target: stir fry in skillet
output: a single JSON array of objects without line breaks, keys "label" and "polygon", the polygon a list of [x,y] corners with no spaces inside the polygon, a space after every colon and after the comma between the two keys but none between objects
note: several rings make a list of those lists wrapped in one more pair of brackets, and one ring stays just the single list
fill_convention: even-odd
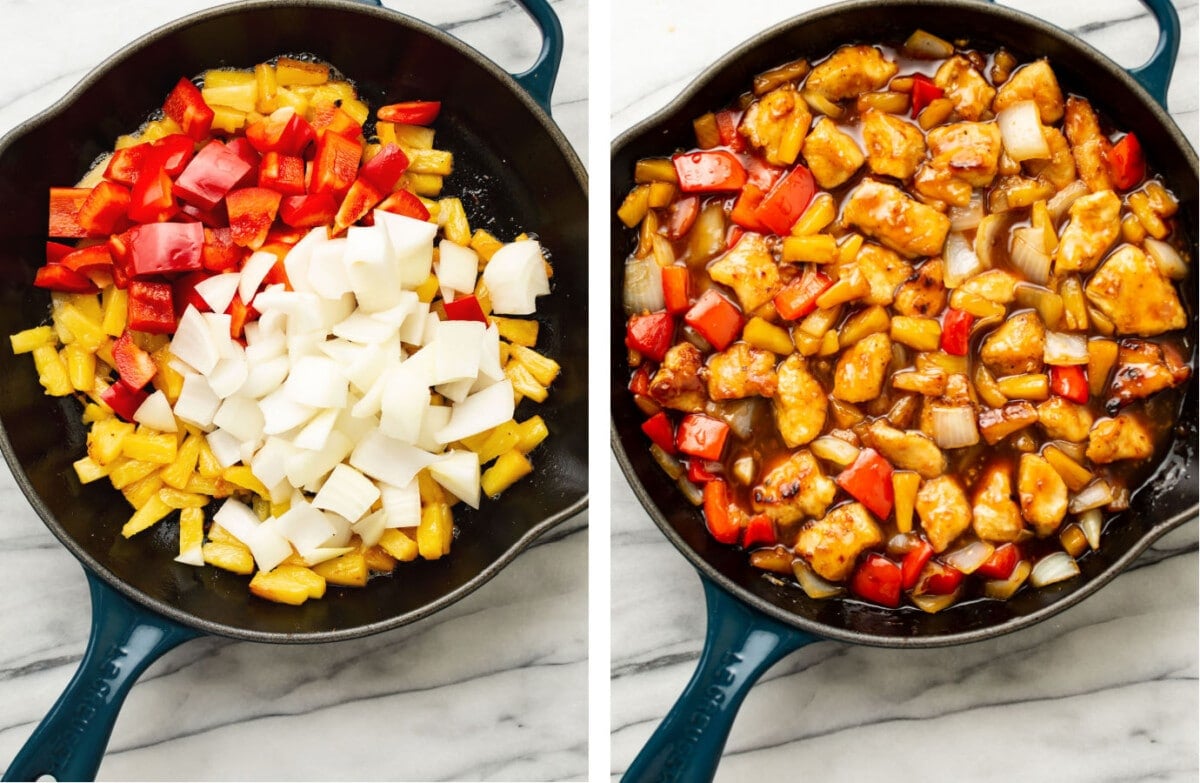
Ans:
[{"label": "stir fry in skillet", "polygon": [[1009,598],[1028,581],[1036,588],[1076,576],[1078,558],[1099,547],[1106,516],[1122,511],[1170,438],[1192,351],[1177,285],[1190,274],[1190,252],[1173,228],[1178,202],[1147,166],[1136,136],[1109,125],[1084,97],[1064,93],[1046,59],[1021,64],[1007,51],[982,52],[917,31],[900,47],[844,45],[820,61],[795,60],[761,74],[733,106],[695,118],[696,148],[637,162],[636,183],[617,215],[638,237],[625,267],[624,300],[632,391],[656,460],[703,513],[709,533],[720,542],[745,548],[754,567],[793,577],[811,598],[851,595],[893,608],[908,601],[929,613],[970,597]]}]

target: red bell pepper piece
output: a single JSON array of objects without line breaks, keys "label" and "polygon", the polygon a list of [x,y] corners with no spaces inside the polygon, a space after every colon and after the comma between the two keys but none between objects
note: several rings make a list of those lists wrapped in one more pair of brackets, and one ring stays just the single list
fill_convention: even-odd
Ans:
[{"label": "red bell pepper piece", "polygon": [[112,267],[113,259],[107,243],[103,243],[75,249],[60,260],[62,265],[73,271],[85,274],[89,271],[106,267]]},{"label": "red bell pepper piece", "polygon": [[664,312],[644,315],[634,315],[628,321],[625,343],[627,347],[638,352],[656,362],[661,362],[671,346],[675,329],[675,320],[670,314]]},{"label": "red bell pepper piece", "polygon": [[1051,392],[1074,402],[1086,404],[1089,398],[1089,384],[1085,367],[1077,365],[1071,366],[1051,366],[1049,372],[1049,384]]},{"label": "red bell pepper piece", "polygon": [[204,242],[204,227],[198,223],[150,223],[132,228],[129,243],[129,266],[132,274],[139,277],[150,275],[194,271],[202,268],[202,250]]},{"label": "red bell pepper piece", "polygon": [[649,396],[650,373],[648,366],[643,363],[632,375],[629,386],[630,392],[636,395]]},{"label": "red bell pepper piece", "polygon": [[132,421],[135,413],[149,395],[147,391],[130,387],[119,379],[101,393],[101,399],[116,413],[126,421]]},{"label": "red bell pepper piece", "polygon": [[114,151],[107,164],[104,175],[106,179],[131,187],[136,181],[144,166],[146,156],[151,148],[150,143],[142,143],[119,149]]},{"label": "red bell pepper piece", "polygon": [[361,145],[358,141],[345,138],[337,134],[325,134],[317,142],[309,191],[313,194],[327,192],[332,193],[339,198],[343,196],[357,177],[359,163],[361,156]]},{"label": "red bell pepper piece", "polygon": [[947,595],[954,592],[963,581],[964,575],[961,571],[937,561],[931,561],[924,569],[914,589],[915,594]]},{"label": "red bell pepper piece", "polygon": [[307,146],[317,138],[315,132],[310,124],[290,107],[285,107],[274,112],[270,115],[247,126],[245,136],[254,149],[263,154],[272,151],[290,155],[301,155]]},{"label": "red bell pepper piece", "polygon": [[703,506],[706,525],[710,533],[718,542],[726,544],[737,544],[741,534],[741,528],[736,519],[730,512],[728,489],[726,482],[719,479],[708,482],[704,485],[703,496]]},{"label": "red bell pepper piece", "polygon": [[328,130],[351,139],[358,139],[362,134],[362,127],[357,121],[341,108],[330,102],[323,101],[313,105],[313,118],[311,124],[318,139]]},{"label": "red bell pepper piece", "polygon": [[662,269],[662,278],[665,306],[668,313],[677,314],[687,311],[690,306],[690,272],[686,266],[675,265]]},{"label": "red bell pepper piece", "polygon": [[902,578],[901,582],[904,589],[911,589],[916,583],[926,565],[932,557],[933,553],[932,547],[926,540],[921,540],[916,547],[905,554],[901,564]]},{"label": "red bell pepper piece", "polygon": [[763,193],[769,192],[787,172],[787,169],[771,165],[757,157],[751,157],[746,165],[747,171],[747,184],[752,184],[759,188]]},{"label": "red bell pepper piece", "polygon": [[659,411],[641,424],[642,431],[656,444],[667,453],[672,455],[676,454],[674,429],[670,419],[665,412]]},{"label": "red bell pepper piece", "polygon": [[173,302],[173,295],[171,285],[165,282],[133,280],[129,284],[127,325],[130,329],[152,333],[169,334],[174,332],[177,326]]},{"label": "red bell pepper piece", "polygon": [[130,190],[120,185],[107,181],[102,181],[93,188],[81,206],[76,217],[81,227],[91,235],[108,235],[114,233],[125,218],[130,204]]},{"label": "red bell pepper piece", "polygon": [[735,225],[730,225],[726,241],[726,250],[732,249],[743,236],[746,232],[741,226]]},{"label": "red bell pepper piece", "polygon": [[258,186],[274,190],[284,195],[305,195],[305,161],[300,156],[288,155],[274,151],[269,151],[263,154],[259,170]]},{"label": "red bell pepper piece", "polygon": [[1110,150],[1108,156],[1114,183],[1119,190],[1130,190],[1140,183],[1144,179],[1146,172],[1144,155],[1141,145],[1134,133],[1130,132],[1121,138]]},{"label": "red bell pepper piece", "polygon": [[251,168],[246,175],[235,184],[234,188],[253,186],[257,180],[257,170],[261,160],[260,154],[244,136],[239,136],[229,140],[225,144],[226,149],[233,152]]},{"label": "red bell pepper piece", "polygon": [[377,118],[382,121],[402,124],[417,125],[429,125],[436,119],[440,111],[441,101],[408,101],[382,106],[377,111]]},{"label": "red bell pepper piece", "polygon": [[48,231],[50,237],[65,238],[80,238],[86,236],[87,232],[78,221],[78,212],[85,202],[91,191],[86,188],[65,188],[51,187],[49,191],[49,216]]},{"label": "red bell pepper piece", "polygon": [[133,275],[130,248],[133,236],[133,229],[129,229],[121,234],[113,234],[109,239],[107,244],[113,261],[113,277],[114,285],[121,289],[127,288],[128,281]]},{"label": "red bell pepper piece", "polygon": [[238,271],[247,255],[247,251],[233,243],[231,228],[205,228],[203,233],[204,239],[201,254],[201,262],[204,269],[213,272]]},{"label": "red bell pepper piece", "polygon": [[172,285],[172,299],[176,321],[183,315],[189,305],[194,307],[200,312],[210,312],[211,308],[201,295],[196,291],[196,285],[212,276],[208,271],[198,271],[185,274],[174,281]]},{"label": "red bell pepper piece", "polygon": [[723,474],[723,470],[720,463],[707,461],[699,459],[689,459],[687,462],[687,476],[688,480],[695,484],[702,485],[707,482],[721,478]]},{"label": "red bell pepper piece", "polygon": [[486,325],[488,321],[475,295],[472,294],[460,297],[450,302],[443,302],[447,320],[477,321]]},{"label": "red bell pepper piece", "polygon": [[333,234],[338,234],[364,217],[385,197],[386,191],[380,189],[372,182],[364,177],[360,176],[354,182],[345,196],[339,208],[334,221]]},{"label": "red bell pepper piece", "polygon": [[94,283],[84,275],[67,268],[61,264],[56,263],[44,265],[36,271],[34,282],[35,286],[51,290],[75,293],[93,293],[98,290]]},{"label": "red bell pepper piece", "polygon": [[893,469],[889,462],[873,449],[867,448],[860,451],[854,463],[842,471],[836,478],[836,483],[881,520],[885,520],[891,513],[894,501],[892,478]]},{"label": "red bell pepper piece", "polygon": [[331,193],[321,193],[299,196],[286,196],[281,201],[279,212],[281,220],[287,225],[298,228],[309,228],[333,223],[338,209],[338,202]]},{"label": "red bell pepper piece", "polygon": [[670,207],[666,222],[667,236],[671,239],[680,239],[690,231],[699,213],[699,198],[695,196],[690,196],[675,201]]},{"label": "red bell pepper piece", "polygon": [[167,98],[163,107],[164,113],[178,124],[188,136],[197,141],[201,140],[209,134],[214,116],[214,112],[205,102],[199,89],[188,78],[181,78]]},{"label": "red bell pepper piece", "polygon": [[173,182],[162,167],[150,171],[144,171],[138,178],[131,191],[131,198],[128,210],[128,216],[131,221],[142,224],[167,221],[177,213],[177,207],[173,194]]},{"label": "red bell pepper piece", "polygon": [[184,203],[179,205],[179,212],[177,217],[180,222],[197,222],[210,229],[228,227],[228,218],[224,203],[218,203],[213,210],[207,210],[191,204]]},{"label": "red bell pepper piece", "polygon": [[177,177],[186,167],[192,159],[195,152],[195,141],[185,134],[171,134],[151,142],[147,154],[146,161],[153,161],[152,165],[162,167],[170,177]]},{"label": "red bell pepper piece", "polygon": [[741,545],[748,550],[759,545],[770,547],[775,546],[778,542],[774,526],[770,518],[765,514],[757,514],[748,520],[742,535]]},{"label": "red bell pepper piece", "polygon": [[911,93],[912,99],[912,108],[911,117],[916,118],[921,111],[933,100],[943,97],[944,93],[943,89],[937,86],[928,76],[919,73],[913,75],[913,84]]},{"label": "red bell pepper piece", "polygon": [[784,236],[789,234],[792,227],[808,206],[816,191],[815,181],[809,169],[801,165],[797,165],[775,185],[755,210],[755,217],[765,226],[777,235]]},{"label": "red bell pepper piece", "polygon": [[51,241],[46,241],[46,263],[51,264],[59,262],[68,255],[77,249],[73,246]]},{"label": "red bell pepper piece", "polygon": [[226,311],[231,317],[231,337],[235,339],[242,339],[245,324],[255,320],[259,317],[259,313],[252,307],[246,305],[242,300],[239,294],[235,293],[234,297]]},{"label": "red bell pepper piece", "polygon": [[216,139],[203,146],[179,176],[173,187],[174,194],[191,204],[206,210],[213,210],[235,185],[251,171],[251,165],[232,149],[232,143],[227,146]]},{"label": "red bell pepper piece", "polygon": [[809,271],[791,281],[773,299],[777,311],[782,318],[789,320],[796,320],[815,310],[817,298],[834,283],[825,273]]},{"label": "red bell pepper piece", "polygon": [[430,214],[428,210],[418,197],[406,190],[401,189],[393,192],[378,205],[377,209],[423,221],[428,219]]},{"label": "red bell pepper piece", "polygon": [[678,154],[672,158],[676,172],[680,189],[686,193],[732,191],[740,189],[746,183],[746,172],[739,159],[725,150],[709,150]]},{"label": "red bell pepper piece", "polygon": [[1010,578],[1020,559],[1020,552],[1016,545],[1009,543],[1005,543],[995,549],[991,557],[974,572],[983,577],[993,579],[1006,580]]},{"label": "red bell pepper piece", "polygon": [[127,329],[112,344],[112,353],[120,380],[133,389],[141,389],[153,378],[157,371],[157,366],[151,356],[134,342],[131,331]]},{"label": "red bell pepper piece", "polygon": [[974,320],[974,316],[966,311],[950,308],[946,313],[943,319],[941,342],[942,350],[949,354],[960,356],[967,356],[970,330]]},{"label": "red bell pepper piece", "polygon": [[389,143],[380,149],[360,170],[359,177],[367,180],[385,195],[391,192],[395,187],[400,177],[409,166],[409,159],[399,146]]},{"label": "red bell pepper piece", "polygon": [[899,607],[902,575],[900,566],[879,553],[869,553],[854,572],[850,586],[852,591],[861,598],[892,608]]},{"label": "red bell pepper piece", "polygon": [[724,351],[741,333],[743,322],[742,314],[736,306],[714,288],[709,288],[685,314],[685,321],[695,329],[719,351]]},{"label": "red bell pepper piece", "polygon": [[257,250],[266,240],[267,235],[279,208],[282,197],[278,192],[264,188],[253,187],[231,191],[226,197],[226,204],[233,240],[235,244]]},{"label": "red bell pepper piece", "polygon": [[733,110],[722,110],[715,114],[717,128],[721,144],[736,152],[742,152],[745,148],[745,140],[738,131],[738,127],[742,114]]},{"label": "red bell pepper piece", "polygon": [[743,187],[736,200],[730,213],[730,219],[737,225],[753,231],[762,233],[768,231],[755,214],[766,194],[760,187],[748,181]]},{"label": "red bell pepper piece", "polygon": [[690,413],[684,416],[678,427],[676,437],[676,446],[679,451],[690,456],[712,461],[719,461],[730,431],[729,425],[722,421],[703,414]]}]

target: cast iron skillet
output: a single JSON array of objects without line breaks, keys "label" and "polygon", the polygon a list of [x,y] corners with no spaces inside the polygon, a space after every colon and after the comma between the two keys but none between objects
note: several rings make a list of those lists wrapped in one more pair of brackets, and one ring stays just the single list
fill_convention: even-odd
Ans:
[{"label": "cast iron skillet", "polygon": [[[625,775],[625,780],[707,780],[713,775],[737,709],[755,679],[780,658],[806,644],[826,638],[867,645],[904,648],[944,646],[987,639],[1040,622],[1094,593],[1165,532],[1195,517],[1197,510],[1197,382],[1194,374],[1184,395],[1180,429],[1156,476],[1134,497],[1131,509],[1106,529],[1102,548],[1081,560],[1081,577],[1040,590],[1025,590],[1008,602],[980,601],[954,606],[938,614],[890,610],[850,600],[812,601],[797,587],[772,583],[749,565],[743,553],[717,543],[707,534],[699,511],[690,506],[650,456],[640,425],[643,418],[626,389],[628,376],[621,297],[623,264],[635,238],[615,219],[612,223],[611,395],[613,402],[612,446],[624,473],[652,519],[701,574],[708,606],[708,629],[698,667],[684,692]],[[1197,241],[1197,156],[1162,107],[1178,47],[1179,22],[1169,0],[1142,0],[1154,12],[1162,32],[1150,62],[1128,73],[1091,48],[1054,26],[1012,10],[961,0],[855,0],[796,17],[738,47],[707,70],[664,110],[623,134],[613,145],[610,203],[613,214],[631,186],[635,160],[693,146],[692,118],[729,102],[747,88],[754,74],[798,56],[820,57],[841,43],[900,41],[918,27],[952,40],[966,37],[980,48],[1006,47],[1024,61],[1048,55],[1065,90],[1088,96],[1101,112],[1137,132],[1152,166],[1181,200],[1180,223],[1192,249]],[[1196,276],[1194,266],[1188,284],[1181,287],[1191,319],[1186,345],[1195,359]]]},{"label": "cast iron skillet", "polygon": [[93,778],[125,693],[139,674],[165,650],[202,633],[273,643],[329,642],[371,634],[416,621],[464,597],[485,583],[539,535],[584,508],[587,490],[586,434],[587,374],[585,362],[561,358],[586,356],[586,272],[586,173],[547,111],[562,52],[562,27],[545,0],[520,0],[545,36],[538,60],[528,72],[513,77],[458,40],[422,22],[386,10],[330,0],[301,2],[248,2],[205,11],[165,26],[112,56],[51,109],[16,129],[0,143],[0,333],[9,334],[47,320],[48,296],[30,285],[44,254],[47,187],[74,183],[119,134],[137,126],[160,103],[178,78],[221,65],[247,67],[282,53],[311,53],[335,65],[356,83],[374,107],[388,101],[438,96],[444,105],[436,126],[439,147],[454,151],[457,170],[446,182],[446,193],[461,194],[471,221],[509,240],[522,229],[536,232],[555,260],[554,294],[538,302],[547,352],[560,358],[564,369],[549,400],[537,408],[554,434],[540,449],[536,475],[474,513],[455,512],[460,531],[451,558],[413,564],[360,590],[332,589],[325,599],[293,608],[253,599],[242,576],[174,564],[178,535],[170,526],[128,542],[118,532],[129,510],[121,495],[101,483],[80,487],[70,466],[85,450],[78,403],[44,396],[29,358],[0,349],[0,446],[21,488],[48,527],[83,564],[91,586],[94,617],[91,639],[76,677],[6,772],[5,779]]}]

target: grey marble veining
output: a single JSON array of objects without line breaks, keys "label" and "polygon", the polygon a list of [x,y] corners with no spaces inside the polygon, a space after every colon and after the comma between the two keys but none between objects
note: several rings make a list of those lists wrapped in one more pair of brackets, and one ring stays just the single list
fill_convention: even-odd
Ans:
[{"label": "grey marble veining", "polygon": [[[1157,542],[1131,569],[1085,602],[1035,627],[986,642],[941,650],[895,651],[821,642],[805,648],[772,667],[742,705],[717,775],[717,781],[1067,781],[1198,780],[1198,720],[1197,525],[1193,521]],[[623,772],[691,677],[703,639],[705,604],[697,575],[645,515],[613,459],[611,463],[612,571],[612,767],[614,780]],[[742,0],[730,14],[728,4],[706,6],[675,0],[648,3],[620,0],[613,5],[612,118],[614,135],[660,109],[716,58],[768,26],[824,3]],[[1093,0],[1052,3],[1020,0],[1006,4],[1040,16],[1070,30],[1126,67],[1141,63],[1153,48],[1157,30],[1137,0]],[[1177,3],[1183,26],[1182,48],[1169,96],[1170,112],[1194,146],[1197,142],[1197,3]]]},{"label": "grey marble veining", "polygon": [[[399,779],[431,780],[580,779],[587,775],[587,513],[555,529],[475,594],[422,622],[369,638],[319,646],[283,647],[205,638],[182,645],[152,666],[135,686],[118,721],[99,777],[112,780],[344,780]],[[89,597],[81,568],[40,523],[5,468],[0,470],[0,770],[9,762],[62,690],[82,655],[89,624]],[[6,65],[0,75],[0,135],[45,108],[118,48],[171,19],[218,3],[205,0],[108,0],[104,2],[0,0],[0,41]],[[441,3],[428,0],[391,0],[386,3],[455,34],[512,73],[530,66],[541,44],[535,26],[514,3],[498,0]],[[553,103],[553,115],[583,159],[587,148],[587,8],[583,0],[553,2],[565,29],[567,45]]]}]

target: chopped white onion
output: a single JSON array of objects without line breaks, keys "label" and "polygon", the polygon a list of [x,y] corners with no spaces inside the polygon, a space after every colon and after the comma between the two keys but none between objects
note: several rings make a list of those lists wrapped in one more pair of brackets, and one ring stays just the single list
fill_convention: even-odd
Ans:
[{"label": "chopped white onion", "polygon": [[386,513],[385,526],[389,528],[415,526],[419,524],[421,512],[421,501],[417,482],[413,480],[403,487],[398,487],[384,483],[380,484],[381,496],[383,509]]},{"label": "chopped white onion", "polygon": [[315,250],[328,242],[328,227],[320,226],[311,230],[289,250],[283,261],[285,270],[294,290],[305,292],[319,293],[319,289],[312,288],[309,273]]},{"label": "chopped white onion", "polygon": [[497,250],[484,268],[483,279],[491,296],[493,311],[498,314],[527,315],[536,311],[535,297],[551,292],[539,243],[533,240],[524,240],[507,244]]},{"label": "chopped white onion", "polygon": [[281,387],[261,399],[259,403],[260,409],[264,417],[264,433],[268,435],[279,435],[304,424],[316,413],[318,408],[295,401],[287,394],[285,389]]},{"label": "chopped white onion", "polygon": [[364,516],[352,524],[352,531],[359,536],[364,547],[371,547],[377,544],[386,529],[386,512],[382,509]]},{"label": "chopped white onion", "polygon": [[977,189],[972,191],[969,203],[964,206],[950,206],[947,215],[950,220],[950,227],[952,232],[962,232],[976,228],[984,218],[984,207],[982,191]]},{"label": "chopped white onion", "polygon": [[1072,498],[1068,507],[1069,512],[1078,514],[1107,505],[1113,501],[1113,494],[1111,485],[1103,479],[1097,479],[1085,487]]},{"label": "chopped white onion", "polygon": [[216,429],[205,435],[209,448],[222,468],[228,468],[238,463],[242,457],[241,448],[243,442],[236,436],[222,429]]},{"label": "chopped white onion", "polygon": [[945,449],[954,449],[974,445],[979,442],[979,434],[973,409],[966,405],[947,406],[935,403],[932,407],[932,424],[934,432],[934,438],[938,446]]},{"label": "chopped white onion", "polygon": [[[343,262],[346,243],[345,238],[336,238],[318,245],[312,251],[308,269],[308,289],[323,298],[337,299],[352,290],[347,268]],[[296,290],[303,290],[297,286]]]},{"label": "chopped white onion", "polygon": [[1029,577],[1031,584],[1039,588],[1073,578],[1081,573],[1079,567],[1075,560],[1066,552],[1058,551],[1045,556],[1034,565]]},{"label": "chopped white onion", "polygon": [[287,479],[293,487],[307,487],[320,481],[350,454],[355,445],[344,435],[336,430],[331,433],[324,449],[320,451],[297,449],[286,459],[285,468]]},{"label": "chopped white onion", "polygon": [[1103,515],[1099,508],[1092,508],[1080,514],[1077,521],[1091,549],[1094,550],[1099,549],[1103,524]]},{"label": "chopped white onion", "polygon": [[379,481],[396,486],[406,486],[414,479],[419,471],[437,461],[439,456],[394,439],[388,437],[378,430],[372,430],[361,439],[350,455],[349,464],[365,474]]},{"label": "chopped white onion", "polygon": [[263,251],[255,251],[243,264],[237,293],[243,303],[248,305],[252,304],[256,293],[270,271],[278,261],[277,256],[272,253]]},{"label": "chopped white onion", "polygon": [[432,385],[448,383],[464,379],[475,379],[479,372],[480,359],[485,330],[484,324],[476,321],[445,321],[439,325],[437,336],[432,345],[427,344],[433,351],[433,372],[431,380]]},{"label": "chopped white onion", "polygon": [[957,287],[983,269],[984,265],[972,246],[961,233],[955,232],[948,234],[944,249],[945,268],[944,273],[945,285],[949,288]]},{"label": "chopped white onion", "polygon": [[1017,564],[1009,578],[1004,580],[987,580],[984,585],[984,592],[988,597],[1003,600],[1010,598],[1024,583],[1031,573],[1031,566],[1028,560],[1021,560]]},{"label": "chopped white onion", "polygon": [[626,263],[624,270],[623,303],[627,315],[634,315],[646,312],[657,312],[665,309],[665,297],[662,280],[662,269],[651,255],[643,259],[634,259]]},{"label": "chopped white onion", "polygon": [[813,441],[810,445],[810,449],[817,458],[830,462],[841,467],[849,466],[857,459],[860,450],[852,444],[840,438],[829,436],[823,436]]},{"label": "chopped white onion", "polygon": [[511,381],[506,379],[484,390],[471,395],[461,403],[455,405],[449,423],[435,434],[439,441],[449,443],[479,433],[503,423],[512,418],[515,410],[515,400]]},{"label": "chopped white onion", "polygon": [[311,567],[355,551],[358,547],[350,547],[341,546],[337,547],[325,547],[307,550],[301,553],[301,558],[306,566]]},{"label": "chopped white onion", "polygon": [[316,408],[340,408],[346,404],[348,384],[339,364],[331,359],[319,356],[305,356],[292,364],[288,377],[283,386],[284,392],[290,399],[298,403]]},{"label": "chopped white onion", "polygon": [[1065,333],[1054,331],[1046,331],[1043,360],[1046,364],[1058,366],[1077,365],[1086,365],[1089,359],[1087,338],[1083,335]]},{"label": "chopped white onion", "polygon": [[1010,247],[1010,256],[1013,263],[1025,276],[1029,281],[1045,286],[1049,278],[1052,257],[1044,248],[1044,232],[1040,229],[1032,227],[1016,228],[1012,233],[1012,239]]},{"label": "chopped white onion", "polygon": [[423,382],[420,369],[413,369],[417,362],[408,361],[391,368],[380,379],[383,385],[380,407],[380,429],[386,436],[414,445],[420,435],[422,422],[431,402],[431,394],[428,384]]},{"label": "chopped white onion", "polygon": [[353,523],[362,517],[379,496],[379,488],[359,471],[345,464],[337,464],[312,502],[314,507],[334,512]]},{"label": "chopped white onion", "polygon": [[253,361],[248,353],[247,379],[238,392],[244,396],[259,399],[266,397],[280,388],[287,376],[290,366],[289,358],[285,356],[279,356],[266,361]]},{"label": "chopped white onion", "polygon": [[240,273],[233,272],[215,275],[205,279],[196,284],[195,291],[209,306],[213,312],[223,313],[228,309],[238,289],[239,283],[241,277]]},{"label": "chopped white onion", "polygon": [[981,541],[975,541],[942,557],[944,563],[968,575],[973,573],[991,557],[995,550],[994,545]]},{"label": "chopped white onion", "polygon": [[270,571],[292,555],[292,548],[288,541],[277,531],[277,518],[269,518],[254,529],[249,541],[243,541],[251,551],[259,569],[263,571]]},{"label": "chopped white onion", "polygon": [[431,406],[426,409],[419,434],[415,445],[419,448],[434,454],[440,453],[445,449],[446,442],[438,439],[438,433],[449,423],[453,408],[449,406]]},{"label": "chopped white onion", "polygon": [[1176,248],[1167,242],[1148,237],[1144,241],[1144,246],[1147,253],[1156,263],[1161,273],[1166,277],[1173,280],[1184,280],[1188,275],[1188,265]]},{"label": "chopped white onion", "polygon": [[[223,398],[238,394],[248,379],[249,371],[242,349],[238,346],[234,352],[242,355],[223,358],[219,361],[207,378],[213,391],[218,397]],[[232,344],[237,346],[237,342]]]},{"label": "chopped white onion", "polygon": [[1089,193],[1088,187],[1080,180],[1075,180],[1059,191],[1047,202],[1047,208],[1050,215],[1055,224],[1059,224],[1070,208],[1077,199]]},{"label": "chopped white onion", "polygon": [[222,430],[242,442],[256,441],[263,436],[264,417],[256,401],[246,397],[232,396],[225,399],[213,419],[213,423]]},{"label": "chopped white onion", "polygon": [[444,239],[439,244],[439,257],[437,269],[438,282],[444,287],[454,292],[466,294],[474,292],[478,270],[478,254],[473,250]]},{"label": "chopped white onion", "polygon": [[133,418],[137,422],[157,431],[173,433],[177,431],[177,423],[170,404],[162,390],[156,390],[145,399],[135,412]]},{"label": "chopped white onion", "polygon": [[417,287],[429,277],[432,267],[433,244],[438,228],[436,224],[407,217],[375,209],[374,216],[376,226],[382,226],[386,230],[399,271],[401,284],[410,289]]},{"label": "chopped white onion", "polygon": [[188,305],[180,319],[176,331],[171,340],[171,354],[200,373],[206,374],[212,371],[220,357],[220,349],[208,324],[198,310],[193,305]]},{"label": "chopped white onion", "polygon": [[319,451],[324,448],[340,413],[340,409],[328,408],[317,415],[296,434],[292,441],[296,447],[306,449]]},{"label": "chopped white onion", "polygon": [[285,513],[278,517],[277,530],[300,552],[316,549],[325,545],[333,538],[337,531],[326,515],[308,502],[301,502],[291,505]]},{"label": "chopped white onion", "polygon": [[260,521],[252,509],[239,501],[231,498],[225,501],[213,516],[213,521],[244,544],[248,544],[253,532],[259,526]]},{"label": "chopped white onion", "polygon": [[206,379],[200,375],[189,373],[184,376],[182,387],[174,407],[174,415],[185,422],[206,430],[212,426],[212,420],[220,405],[221,401],[213,392]]},{"label": "chopped white onion", "polygon": [[912,601],[917,607],[930,614],[934,614],[950,606],[958,599],[960,590],[947,594],[914,594],[910,596]]},{"label": "chopped white onion", "polygon": [[795,558],[792,564],[795,577],[802,590],[811,598],[818,600],[830,598],[841,595],[846,591],[841,586],[827,581],[817,575],[805,561],[800,558]]},{"label": "chopped white onion", "polygon": [[453,450],[446,453],[444,457],[430,466],[430,476],[440,485],[472,508],[478,508],[480,499],[480,467],[478,454],[472,451],[462,450]]},{"label": "chopped white onion", "polygon": [[1050,150],[1043,133],[1038,106],[1034,100],[1024,100],[1010,105],[998,113],[996,118],[1005,150],[1014,161],[1050,159]]},{"label": "chopped white onion", "polygon": [[356,226],[347,229],[344,259],[352,290],[362,311],[370,313],[388,309],[398,303],[398,295],[401,290],[400,268],[386,231],[382,226],[363,227]]}]

